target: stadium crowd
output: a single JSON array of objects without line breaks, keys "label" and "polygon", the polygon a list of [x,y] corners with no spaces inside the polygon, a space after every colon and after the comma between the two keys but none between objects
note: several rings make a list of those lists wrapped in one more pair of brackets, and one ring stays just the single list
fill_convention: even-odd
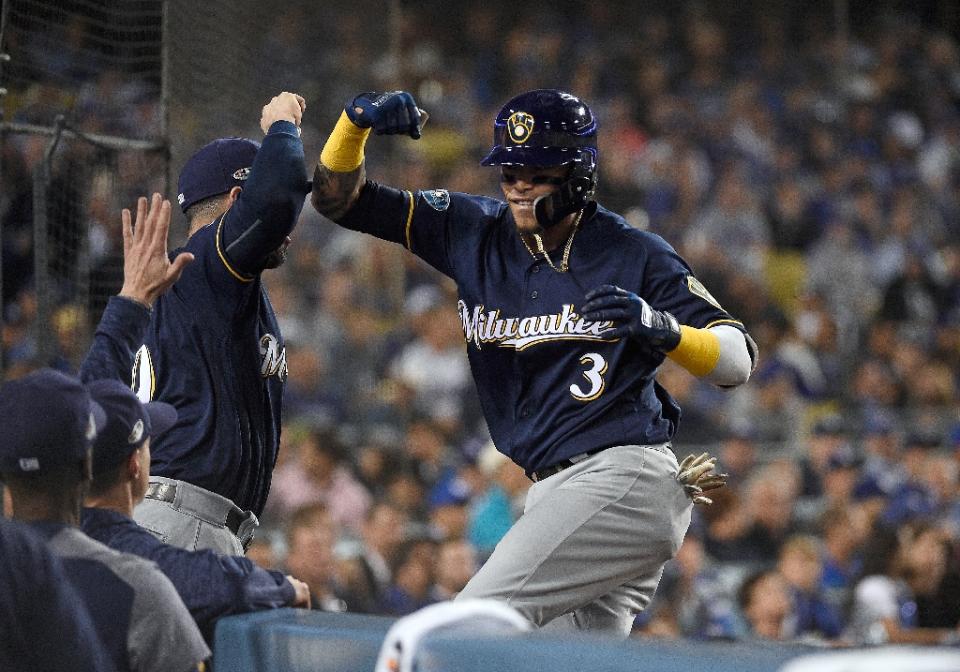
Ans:
[{"label": "stadium crowd", "polygon": [[[368,161],[386,184],[496,194],[496,175],[475,165],[489,144],[494,111],[512,93],[540,86],[566,88],[588,101],[601,122],[599,202],[672,241],[720,303],[749,327],[762,356],[750,384],[730,393],[711,387],[667,362],[659,379],[684,408],[674,452],[713,451],[731,480],[710,508],[699,508],[677,560],[669,564],[654,602],[635,624],[638,635],[876,643],[887,641],[957,642],[960,621],[960,49],[955,38],[903,15],[880,17],[843,42],[816,13],[803,22],[751,15],[748,25],[696,10],[625,20],[615,3],[585,3],[574,22],[562,13],[520,20],[489,6],[469,8],[460,28],[408,20],[400,37],[407,57],[398,61],[372,51],[358,16],[331,9],[329,48],[318,55],[309,30],[283,31],[318,20],[297,7],[285,9],[263,39],[261,73],[285,72],[288,90],[317,91],[317,113],[304,120],[308,159],[314,160],[336,110],[358,86],[411,89],[432,116],[422,139],[370,148]],[[470,378],[454,291],[431,269],[381,242],[336,227],[305,207],[286,266],[265,276],[286,342],[288,370],[282,447],[259,537],[248,555],[266,567],[283,569],[311,586],[314,608],[402,615],[458,592],[518,515],[529,480],[489,444]],[[122,163],[94,172],[82,186],[54,174],[54,189],[74,189],[83,208],[61,214],[63,226],[89,236],[92,285],[104,290],[91,307],[64,302],[54,316],[61,368],[75,367],[88,344],[83,335],[123,276],[119,209],[156,187],[160,176]],[[10,135],[3,145],[3,360],[10,379],[37,367],[32,276],[32,171],[42,156],[45,138]],[[158,130],[158,100],[143,83],[65,56],[47,66],[79,83],[74,91],[57,78],[12,93],[7,109],[12,120],[48,124],[67,102],[84,130],[147,138]],[[96,151],[80,142],[61,148],[60,167],[86,163]],[[63,45],[83,44],[78,29],[67,25]],[[25,58],[55,58],[22,43]]]}]

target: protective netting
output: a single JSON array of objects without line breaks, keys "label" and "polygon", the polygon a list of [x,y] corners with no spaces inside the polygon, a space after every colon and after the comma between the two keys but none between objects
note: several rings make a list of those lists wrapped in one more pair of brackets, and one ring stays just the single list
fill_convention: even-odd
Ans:
[{"label": "protective netting", "polygon": [[90,333],[108,297],[117,292],[122,282],[122,240],[119,215],[121,207],[132,207],[138,194],[165,190],[167,154],[162,137],[165,129],[162,93],[163,54],[163,1],[155,0],[93,1],[7,0],[2,44],[10,60],[3,64],[0,86],[5,86],[2,173],[3,187],[0,199],[4,262],[3,275],[4,321],[10,329],[31,321],[32,306],[37,306],[33,338],[26,340],[25,352],[10,353],[14,363],[34,364],[54,361],[76,366],[89,341]]}]

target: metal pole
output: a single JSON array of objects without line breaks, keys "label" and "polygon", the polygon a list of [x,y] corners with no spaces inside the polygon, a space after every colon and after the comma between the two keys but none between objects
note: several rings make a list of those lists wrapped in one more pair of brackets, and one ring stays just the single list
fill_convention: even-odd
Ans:
[{"label": "metal pole", "polygon": [[161,87],[160,110],[160,140],[164,145],[164,173],[163,192],[167,198],[171,198],[171,145],[169,135],[169,117],[170,83],[169,72],[170,68],[169,31],[169,0],[163,0],[162,6],[161,29]]},{"label": "metal pole", "polygon": [[[4,48],[4,38],[11,2],[7,1],[0,4],[0,124],[4,122],[5,99],[7,92],[3,75],[3,65],[11,60]],[[2,263],[3,235],[2,219],[0,221],[0,325],[2,325],[5,314],[5,308],[3,294],[3,267]],[[3,184],[3,172],[2,167],[6,136],[0,128],[0,184]],[[5,379],[5,354],[4,349],[0,343],[0,380]]]},{"label": "metal pole", "polygon": [[53,340],[52,315],[53,300],[50,279],[48,238],[47,193],[50,182],[52,157],[59,143],[65,120],[64,115],[58,115],[55,121],[55,133],[45,152],[43,159],[35,168],[33,183],[34,255],[34,283],[37,305],[37,318],[34,324],[38,358],[45,367],[51,363],[56,353]]}]

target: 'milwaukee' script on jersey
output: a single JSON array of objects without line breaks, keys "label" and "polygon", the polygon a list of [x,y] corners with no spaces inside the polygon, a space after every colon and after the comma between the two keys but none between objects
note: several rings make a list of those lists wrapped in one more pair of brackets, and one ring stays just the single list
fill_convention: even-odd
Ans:
[{"label": "'milwaukee' script on jersey", "polygon": [[583,319],[576,313],[573,304],[563,304],[562,312],[521,318],[515,317],[501,318],[499,310],[487,310],[482,304],[471,309],[460,299],[458,306],[466,343],[472,342],[480,349],[483,343],[498,343],[500,347],[514,348],[519,351],[531,346],[550,341],[564,340],[606,341],[615,340],[605,335],[613,329],[613,321],[590,322]]}]

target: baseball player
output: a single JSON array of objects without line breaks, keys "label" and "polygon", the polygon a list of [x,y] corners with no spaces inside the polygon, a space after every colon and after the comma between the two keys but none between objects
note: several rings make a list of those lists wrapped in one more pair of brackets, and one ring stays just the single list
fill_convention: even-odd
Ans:
[{"label": "baseball player", "polygon": [[87,387],[94,401],[104,409],[107,423],[95,440],[93,452],[93,480],[81,517],[81,529],[92,538],[116,550],[152,560],[171,581],[207,640],[212,642],[216,621],[222,616],[286,606],[310,607],[309,589],[305,583],[279,572],[265,570],[243,557],[222,556],[210,550],[190,551],[162,543],[132,519],[133,508],[142,500],[148,486],[151,442],[176,422],[177,413],[170,405],[160,402],[142,404],[131,389],[115,378],[93,381]]},{"label": "baseball player", "polygon": [[134,360],[132,385],[142,402],[165,401],[177,408],[178,422],[152,445],[151,481],[144,502],[135,509],[135,519],[165,542],[191,550],[206,548],[228,555],[242,555],[253,534],[268,493],[279,444],[281,401],[287,370],[284,343],[260,273],[282,263],[308,188],[299,127],[305,104],[301,97],[284,91],[262,108],[261,127],[265,135],[262,144],[239,138],[220,138],[198,150],[181,170],[178,201],[189,222],[189,239],[182,251],[195,257],[171,289],[156,300],[144,342]]},{"label": "baseball player", "polygon": [[91,479],[91,443],[105,424],[105,414],[80,381],[50,369],[42,369],[0,387],[0,414],[4,419],[4,430],[0,436],[0,475],[10,490],[14,518],[26,523],[46,541],[48,546],[60,559],[71,582],[89,610],[96,631],[116,669],[165,672],[193,670],[211,654],[199,630],[168,579],[149,561],[112,550],[77,530],[83,494]]},{"label": "baseball player", "polygon": [[681,470],[669,444],[680,420],[680,409],[654,377],[667,356],[694,374],[722,386],[742,385],[751,373],[757,352],[743,325],[724,311],[671,246],[657,235],[636,229],[592,200],[597,178],[597,123],[588,106],[574,95],[554,90],[534,90],[511,99],[499,113],[494,124],[494,146],[481,165],[499,166],[504,201],[438,189],[415,192],[394,189],[366,179],[363,150],[368,133],[420,135],[421,113],[407,92],[364,93],[349,103],[325,145],[314,175],[312,201],[317,210],[342,226],[399,243],[457,282],[458,309],[484,414],[496,447],[522,467],[533,481],[523,514],[458,598],[493,598],[510,604],[535,624],[629,634],[634,616],[650,602],[666,561],[676,553],[691,518],[690,494],[702,499],[700,488],[718,485],[711,457],[690,458]]}]

